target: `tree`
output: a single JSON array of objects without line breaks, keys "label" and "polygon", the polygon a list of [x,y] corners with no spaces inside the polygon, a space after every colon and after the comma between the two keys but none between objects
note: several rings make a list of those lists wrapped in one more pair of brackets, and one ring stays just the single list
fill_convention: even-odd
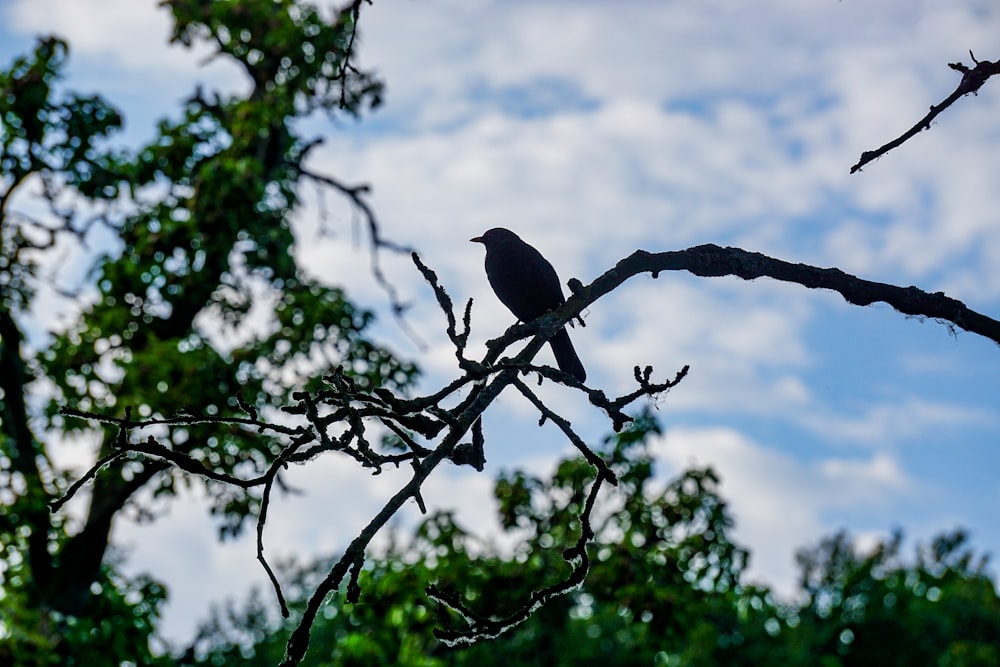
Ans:
[{"label": "tree", "polygon": [[[581,489],[595,478],[595,470],[580,456],[562,460],[548,481],[524,470],[501,475],[495,487],[503,529],[519,537],[513,553],[482,543],[458,526],[449,511],[428,516],[407,540],[395,539],[389,553],[362,570],[357,583],[365,594],[353,604],[340,594],[317,620],[314,644],[302,664],[372,665],[653,664],[657,654],[681,654],[706,623],[736,618],[734,599],[755,594],[738,583],[748,554],[730,541],[731,517],[717,493],[718,480],[711,470],[691,470],[659,489],[652,460],[646,448],[647,435],[659,432],[650,414],[643,414],[620,434],[608,438],[599,451],[618,477],[619,485],[594,511],[594,570],[580,589],[554,599],[503,639],[450,650],[432,639],[430,629],[459,621],[442,606],[435,607],[413,600],[412,591],[432,587],[440,597],[461,596],[500,614],[510,614],[537,591],[571,573],[562,546],[575,540],[588,495]],[[284,650],[283,631],[279,633],[255,594],[244,607],[216,614],[198,642],[199,665],[270,665],[279,660]],[[284,627],[293,628],[315,585],[332,564],[324,561],[295,568],[289,601],[296,614]]]},{"label": "tree", "polygon": [[[47,456],[43,444],[34,431],[29,388],[41,375],[40,360],[23,337],[18,320],[30,310],[44,253],[66,237],[84,237],[87,228],[60,214],[56,193],[70,188],[90,197],[114,196],[110,171],[118,166],[115,155],[99,150],[98,145],[121,125],[118,113],[102,99],[69,94],[57,100],[52,88],[66,58],[66,45],[54,37],[40,40],[33,54],[19,59],[0,78],[3,106],[0,110],[0,163],[4,174],[0,199],[0,404],[2,415],[0,435],[0,475],[2,479],[4,512],[0,516],[0,555],[4,586],[0,633],[4,638],[0,656],[5,664],[44,664],[94,660],[100,653],[93,642],[111,644],[121,655],[148,656],[148,635],[163,597],[162,587],[147,578],[128,580],[118,574],[111,563],[102,563],[103,548],[92,562],[64,565],[71,550],[93,544],[89,535],[66,540],[64,518],[50,514],[47,503],[66,490],[66,476]],[[12,208],[19,191],[40,184],[49,200],[55,223]],[[80,608],[83,596],[91,597],[90,614],[70,620],[66,615]],[[61,588],[75,570],[83,579],[73,588]],[[124,628],[112,628],[109,618],[127,619]],[[96,586],[100,595],[88,595]],[[71,658],[65,647],[74,646]]]},{"label": "tree", "polygon": [[[582,587],[557,599],[504,636],[460,650],[447,649],[429,637],[434,626],[453,622],[444,611],[414,600],[410,592],[426,587],[463,591],[464,597],[501,612],[541,587],[567,565],[557,550],[580,529],[574,523],[581,510],[580,478],[593,478],[593,471],[577,456],[561,461],[549,481],[522,470],[502,475],[495,487],[504,529],[525,536],[512,553],[480,542],[456,524],[449,511],[426,518],[409,539],[395,538],[388,552],[362,571],[358,584],[366,593],[355,603],[348,603],[342,589],[316,621],[315,640],[303,665],[606,665],[665,664],[695,667],[714,665],[996,665],[1000,630],[1000,597],[962,531],[941,534],[909,561],[901,555],[902,534],[861,552],[843,531],[800,553],[800,589],[787,601],[780,601],[767,589],[742,583],[749,554],[730,540],[731,519],[712,470],[689,470],[659,490],[644,439],[657,430],[647,414],[600,449],[622,481],[611,498],[605,498],[593,546],[597,563]],[[193,665],[273,666],[282,657],[285,636],[300,620],[277,622],[256,590],[242,606],[230,605],[203,627]],[[289,604],[297,612],[337,558],[309,564],[288,564]]]},{"label": "tree", "polygon": [[758,664],[762,661],[788,665],[996,665],[999,658],[997,640],[1000,635],[1000,602],[994,582],[985,574],[985,558],[975,556],[963,531],[959,530],[937,536],[929,544],[918,548],[915,560],[907,561],[901,555],[902,534],[898,532],[869,551],[860,551],[843,531],[822,541],[818,546],[799,552],[801,602],[779,605],[764,622],[742,622],[743,644],[728,651],[717,649],[704,660],[689,664]]},{"label": "tree", "polygon": [[878,665],[888,660],[897,665],[955,665],[996,664],[1000,658],[997,641],[1000,634],[1000,602],[993,582],[985,574],[986,558],[976,558],[963,531],[959,530],[937,536],[930,544],[920,549],[914,564],[903,563],[899,553],[903,536],[898,533],[867,554],[858,553],[844,533],[836,534],[813,549],[800,552],[801,585],[808,598],[805,604],[786,618],[782,639],[789,647],[788,655],[797,658],[796,664],[825,664]]},{"label": "tree", "polygon": [[[364,191],[307,171],[303,164],[316,141],[298,136],[293,121],[317,111],[355,116],[380,102],[381,82],[351,63],[360,1],[327,18],[314,6],[295,2],[204,3],[180,1],[164,3],[175,16],[174,41],[212,43],[217,55],[241,64],[253,85],[247,96],[192,95],[178,120],[162,120],[155,140],[133,152],[114,150],[106,139],[122,125],[119,113],[106,100],[61,91],[57,84],[67,56],[66,44],[50,36],[0,76],[0,137],[3,189],[0,198],[0,352],[2,419],[0,470],[6,490],[0,532],[5,612],[0,629],[5,648],[23,664],[90,664],[127,661],[155,662],[148,644],[164,589],[153,580],[122,578],[108,554],[111,523],[127,512],[142,514],[149,497],[169,497],[194,480],[163,462],[126,453],[114,439],[105,438],[98,454],[103,472],[95,477],[83,525],[72,526],[48,507],[70,489],[70,475],[48,456],[46,446],[52,438],[81,436],[92,431],[84,421],[64,419],[57,410],[69,402],[81,409],[108,411],[121,407],[138,418],[158,418],[195,405],[208,419],[241,406],[253,412],[266,403],[286,403],[294,391],[318,387],[317,377],[336,367],[357,386],[405,388],[416,369],[365,338],[371,314],[351,304],[342,290],[321,285],[302,272],[291,255],[294,239],[289,220],[301,188],[310,179],[338,188],[362,208]],[[273,461],[281,446],[272,433],[194,424],[166,435],[170,450],[199,462],[223,536],[237,534],[259,507],[261,495],[215,482],[212,478]],[[93,260],[97,294],[69,294],[80,314],[76,322],[45,341],[24,341],[23,322],[31,316],[36,291],[61,245],[96,241],[104,252]],[[44,393],[51,400],[43,418],[32,411],[32,396]],[[263,309],[274,319],[263,333],[251,321]],[[371,215],[373,248],[383,244]],[[115,242],[100,241],[96,232],[113,235]]]}]

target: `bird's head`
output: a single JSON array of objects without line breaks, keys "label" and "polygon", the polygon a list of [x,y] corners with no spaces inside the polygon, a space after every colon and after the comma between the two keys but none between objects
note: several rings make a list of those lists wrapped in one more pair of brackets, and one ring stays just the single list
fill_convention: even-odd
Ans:
[{"label": "bird's head", "polygon": [[488,248],[508,241],[521,239],[515,233],[505,228],[492,228],[485,232],[480,236],[470,239],[470,242],[476,242],[484,244]]}]

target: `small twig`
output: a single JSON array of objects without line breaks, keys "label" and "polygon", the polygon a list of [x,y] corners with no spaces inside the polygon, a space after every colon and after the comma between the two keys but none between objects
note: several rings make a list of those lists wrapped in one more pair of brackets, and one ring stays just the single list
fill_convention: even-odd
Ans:
[{"label": "small twig", "polygon": [[[284,618],[289,618],[289,610],[279,582],[264,554],[264,542],[263,538],[270,498],[270,493],[274,477],[273,473],[268,478],[263,491],[257,523],[257,531],[256,556],[268,576],[280,606],[281,613]],[[272,470],[277,470],[273,465]]]},{"label": "small twig", "polygon": [[350,570],[350,575],[347,590],[347,602],[352,603],[357,603],[360,597],[361,589],[358,581],[364,562],[364,554],[362,553],[358,558],[354,560]]},{"label": "small twig", "polygon": [[304,167],[300,161],[288,165],[300,175],[333,188],[344,194],[363,215],[367,223],[370,241],[371,271],[377,283],[389,296],[390,307],[398,324],[418,347],[425,349],[426,345],[408,324],[403,316],[410,306],[401,299],[398,289],[386,277],[379,262],[379,251],[383,249],[400,253],[413,253],[413,249],[388,240],[381,235],[378,221],[372,208],[364,198],[370,191],[370,186],[364,184],[349,186],[330,176],[314,172]]},{"label": "small twig", "polygon": [[899,146],[923,130],[929,130],[932,122],[938,115],[963,96],[970,94],[976,94],[989,78],[1000,73],[1000,59],[994,62],[977,60],[970,50],[970,55],[975,64],[975,68],[970,68],[960,63],[948,63],[949,67],[961,73],[962,77],[956,89],[938,105],[932,105],[928,113],[919,121],[908,130],[898,137],[875,150],[863,152],[858,162],[850,168],[851,175],[867,164]]},{"label": "small twig", "polygon": [[49,502],[50,512],[58,512],[87,482],[94,478],[101,468],[115,460],[126,456],[128,452],[120,449],[105,456],[100,459],[78,479],[72,484],[62,496],[54,500]]},{"label": "small twig", "polygon": [[[346,96],[348,87],[347,82],[347,75],[349,71],[356,71],[350,63],[351,58],[354,53],[354,47],[358,31],[358,25],[361,5],[364,0],[354,0],[349,6],[340,11],[342,15],[347,14],[349,11],[352,18],[352,26],[348,43],[344,51],[343,57],[341,61],[341,66],[336,78],[341,81],[341,93],[340,102],[341,108],[348,108],[349,104]],[[366,1],[371,5],[371,0]]]},{"label": "small twig", "polygon": [[605,461],[589,447],[573,429],[569,421],[565,419],[546,406],[542,400],[528,388],[524,382],[515,377],[513,384],[539,411],[544,418],[555,423],[569,440],[581,453],[589,463],[599,470],[600,474],[608,479],[613,485],[617,485],[618,481],[616,476]]},{"label": "small twig", "polygon": [[464,329],[463,333],[458,334],[453,302],[445,289],[440,283],[435,272],[423,263],[418,254],[414,251],[410,253],[413,261],[418,270],[432,289],[438,303],[446,318],[447,324],[446,332],[455,347],[456,355],[461,365],[469,362],[464,356],[464,351],[470,334],[471,324],[470,326],[472,300],[467,301],[463,319]]},{"label": "small twig", "polygon": [[461,615],[466,620],[467,628],[460,630],[435,629],[434,635],[446,645],[471,644],[482,639],[494,638],[508,631],[528,619],[536,611],[554,598],[572,592],[581,586],[589,572],[590,562],[586,546],[595,538],[591,523],[591,516],[602,482],[609,478],[599,470],[580,515],[581,532],[576,544],[564,550],[563,557],[575,565],[569,575],[560,582],[533,592],[526,603],[509,615],[500,619],[489,618],[470,609],[455,595],[434,586],[425,589],[428,596]]}]

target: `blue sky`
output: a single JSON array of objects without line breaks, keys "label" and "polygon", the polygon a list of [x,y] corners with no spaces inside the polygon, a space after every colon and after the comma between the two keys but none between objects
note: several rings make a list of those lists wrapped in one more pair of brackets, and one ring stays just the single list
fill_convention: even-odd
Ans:
[{"label": "blue sky", "polygon": [[[418,248],[458,302],[474,297],[474,341],[480,345],[512,322],[484,281],[481,249],[466,240],[493,226],[509,226],[545,253],[563,277],[590,281],[636,248],[665,251],[710,242],[845,270],[868,279],[946,292],[985,314],[1000,315],[1000,86],[994,82],[941,115],[932,128],[856,175],[847,173],[860,154],[898,135],[955,88],[957,77],[947,62],[999,58],[1000,7],[994,0],[885,0],[879,3],[718,0],[698,3],[451,2],[378,0],[364,11],[361,57],[387,80],[386,106],[368,121],[312,124],[328,140],[312,166],[347,181],[373,184],[373,204],[389,237]],[[844,527],[865,542],[901,526],[914,541],[960,525],[970,529],[976,547],[1000,554],[1000,348],[985,340],[899,315],[883,304],[859,309],[830,294],[782,284],[664,274],[657,280],[641,276],[588,309],[586,327],[571,332],[592,384],[612,393],[630,389],[632,365],[651,363],[663,377],[690,363],[691,376],[656,405],[666,432],[653,446],[664,478],[693,462],[716,465],[737,521],[736,538],[752,549],[751,574],[787,592],[794,585],[794,550]],[[5,0],[0,49],[5,59],[30,47],[32,35],[53,31],[66,36],[72,47],[69,86],[101,92],[128,114],[127,142],[149,137],[156,117],[172,115],[197,82],[228,91],[246,86],[236,69],[166,45],[167,18],[150,0]],[[263,581],[250,541],[219,545],[197,497],[188,497],[152,526],[115,526],[135,570],[149,569],[172,585],[167,633],[183,639],[209,603]],[[371,478],[337,462],[320,461],[295,472],[292,481],[310,492],[276,506],[266,538],[277,554],[307,557],[339,548],[396,487],[398,477]],[[487,535],[492,529],[491,481],[500,469],[518,465],[544,475],[567,448],[524,402],[510,395],[487,415],[487,474],[448,470],[431,484],[425,499],[432,508],[459,508],[459,520]],[[333,204],[333,237],[316,236],[317,209],[307,205],[296,218],[303,263],[318,276],[346,287],[356,300],[385,314],[387,299],[368,274],[368,256],[352,242],[350,210]],[[409,321],[430,347],[420,350],[384,315],[377,334],[425,368],[428,390],[455,375],[454,361],[431,295],[405,258],[385,257],[387,272],[414,305]],[[609,427],[574,394],[546,386],[544,394],[594,441]],[[59,447],[65,459],[83,464],[93,452],[80,444]],[[348,498],[359,514],[332,518],[314,507],[344,507]]]}]

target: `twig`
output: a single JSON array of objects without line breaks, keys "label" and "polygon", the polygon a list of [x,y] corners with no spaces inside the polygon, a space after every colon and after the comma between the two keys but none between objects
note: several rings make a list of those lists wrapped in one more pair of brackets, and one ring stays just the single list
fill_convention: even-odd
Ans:
[{"label": "twig", "polygon": [[938,105],[932,105],[929,111],[924,117],[908,130],[898,137],[875,150],[863,152],[858,162],[849,169],[851,174],[861,170],[863,166],[876,159],[902,144],[923,130],[929,130],[932,121],[943,111],[949,107],[960,98],[971,93],[976,94],[989,78],[1000,73],[1000,60],[992,62],[988,61],[978,62],[970,50],[970,56],[975,64],[975,68],[970,68],[960,63],[948,63],[949,67],[961,73],[962,77],[956,89]]},{"label": "twig", "polygon": [[583,584],[589,571],[590,563],[587,547],[594,537],[591,521],[592,512],[603,481],[609,478],[600,469],[592,485],[580,517],[581,533],[575,545],[565,550],[562,557],[575,565],[569,575],[562,581],[532,593],[527,602],[506,617],[499,619],[489,618],[470,609],[458,597],[435,586],[430,586],[426,591],[428,596],[461,615],[465,619],[467,627],[461,630],[435,629],[434,635],[446,645],[471,644],[482,639],[494,638],[510,630],[526,620],[536,611],[554,598],[576,590]]},{"label": "twig", "polygon": [[573,445],[577,448],[590,464],[599,470],[601,475],[607,478],[613,485],[617,485],[618,481],[616,476],[605,461],[591,449],[573,429],[569,421],[554,412],[533,392],[519,379],[515,378],[513,384],[539,411],[542,415],[542,419],[551,421],[556,424]]},{"label": "twig", "polygon": [[465,364],[470,363],[464,356],[464,352],[471,329],[471,316],[472,298],[467,302],[463,318],[464,332],[458,333],[453,303],[446,290],[441,285],[435,272],[426,266],[415,251],[410,254],[413,261],[418,270],[433,290],[437,301],[446,318],[447,324],[446,332],[455,347],[456,356],[463,369]]}]

